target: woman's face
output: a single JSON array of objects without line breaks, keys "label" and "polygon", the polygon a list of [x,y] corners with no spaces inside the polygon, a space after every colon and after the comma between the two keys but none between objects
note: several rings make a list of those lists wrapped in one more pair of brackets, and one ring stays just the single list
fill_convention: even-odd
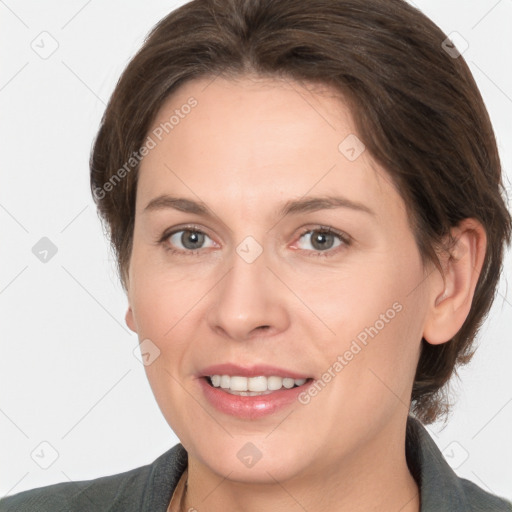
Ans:
[{"label": "woman's face", "polygon": [[[402,438],[428,304],[427,281],[403,201],[384,170],[375,163],[357,138],[350,113],[340,98],[327,89],[306,90],[297,83],[246,77],[240,80],[208,79],[186,82],[163,106],[151,128],[138,182],[133,247],[129,269],[127,322],[143,343],[147,376],[162,413],[195,462],[213,472],[239,481],[268,482],[312,474],[346,461],[374,459]],[[309,379],[301,386],[256,396],[234,395],[221,387],[213,388],[205,376],[228,375],[242,378],[214,378],[215,383],[237,389],[266,389],[296,382],[278,377]]]}]

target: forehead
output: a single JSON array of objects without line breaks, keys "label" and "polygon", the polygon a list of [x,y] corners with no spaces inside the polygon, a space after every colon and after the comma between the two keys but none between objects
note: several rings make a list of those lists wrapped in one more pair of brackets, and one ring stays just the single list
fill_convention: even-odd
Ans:
[{"label": "forehead", "polygon": [[302,85],[293,81],[249,76],[231,80],[219,77],[194,80],[185,83],[166,100],[158,113],[148,134],[155,142],[155,147],[144,157],[140,169],[138,197],[138,209],[143,208],[142,203],[163,192],[200,196],[204,202],[214,204],[226,201],[245,206],[274,202],[311,193],[315,195],[338,192],[356,201],[368,201],[385,209],[389,194],[400,200],[387,175],[372,159],[357,136],[351,112],[338,92],[324,85],[316,84]]}]

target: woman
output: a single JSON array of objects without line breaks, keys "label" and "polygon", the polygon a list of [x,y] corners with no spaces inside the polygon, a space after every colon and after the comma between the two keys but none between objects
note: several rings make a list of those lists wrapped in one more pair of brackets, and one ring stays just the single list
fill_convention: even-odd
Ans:
[{"label": "woman", "polygon": [[251,0],[194,0],[161,20],[124,72],[109,103],[91,154],[91,189],[116,253],[121,281],[129,299],[126,323],[138,335],[148,379],[164,417],[181,442],[150,465],[93,481],[66,483],[21,493],[3,500],[0,510],[245,510],[367,510],[398,511],[511,510],[510,503],[455,475],[423,427],[447,412],[442,390],[457,366],[470,360],[475,334],[491,305],[500,272],[505,244],[510,242],[511,218],[501,195],[501,170],[493,132],[483,102],[464,60],[442,32],[421,13],[400,0]]}]

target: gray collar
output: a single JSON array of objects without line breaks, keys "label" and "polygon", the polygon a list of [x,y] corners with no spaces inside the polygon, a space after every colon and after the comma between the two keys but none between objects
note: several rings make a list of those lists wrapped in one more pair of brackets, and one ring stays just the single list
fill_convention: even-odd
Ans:
[{"label": "gray collar", "polygon": [[487,492],[469,480],[459,477],[450,466],[425,427],[414,417],[408,415],[406,434],[406,457],[409,468],[420,489],[421,512],[508,512],[512,512],[512,504],[504,499]]},{"label": "gray collar", "polygon": [[420,489],[421,512],[440,511],[448,510],[453,512],[470,510],[465,495],[460,479],[446,461],[438,447],[424,426],[412,416],[408,416],[406,434],[406,457],[409,468]]}]

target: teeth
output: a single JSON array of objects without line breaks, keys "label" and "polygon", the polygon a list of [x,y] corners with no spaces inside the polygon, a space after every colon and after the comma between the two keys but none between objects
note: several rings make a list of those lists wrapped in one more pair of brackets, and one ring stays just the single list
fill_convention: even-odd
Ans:
[{"label": "teeth", "polygon": [[290,389],[295,386],[302,386],[306,381],[306,379],[295,379],[287,377],[283,378],[278,376],[262,376],[250,377],[222,375],[214,375],[210,376],[211,382],[214,387],[219,387],[233,394],[239,394],[245,396],[251,396],[259,394],[267,394],[272,391],[278,390],[282,388]]}]

